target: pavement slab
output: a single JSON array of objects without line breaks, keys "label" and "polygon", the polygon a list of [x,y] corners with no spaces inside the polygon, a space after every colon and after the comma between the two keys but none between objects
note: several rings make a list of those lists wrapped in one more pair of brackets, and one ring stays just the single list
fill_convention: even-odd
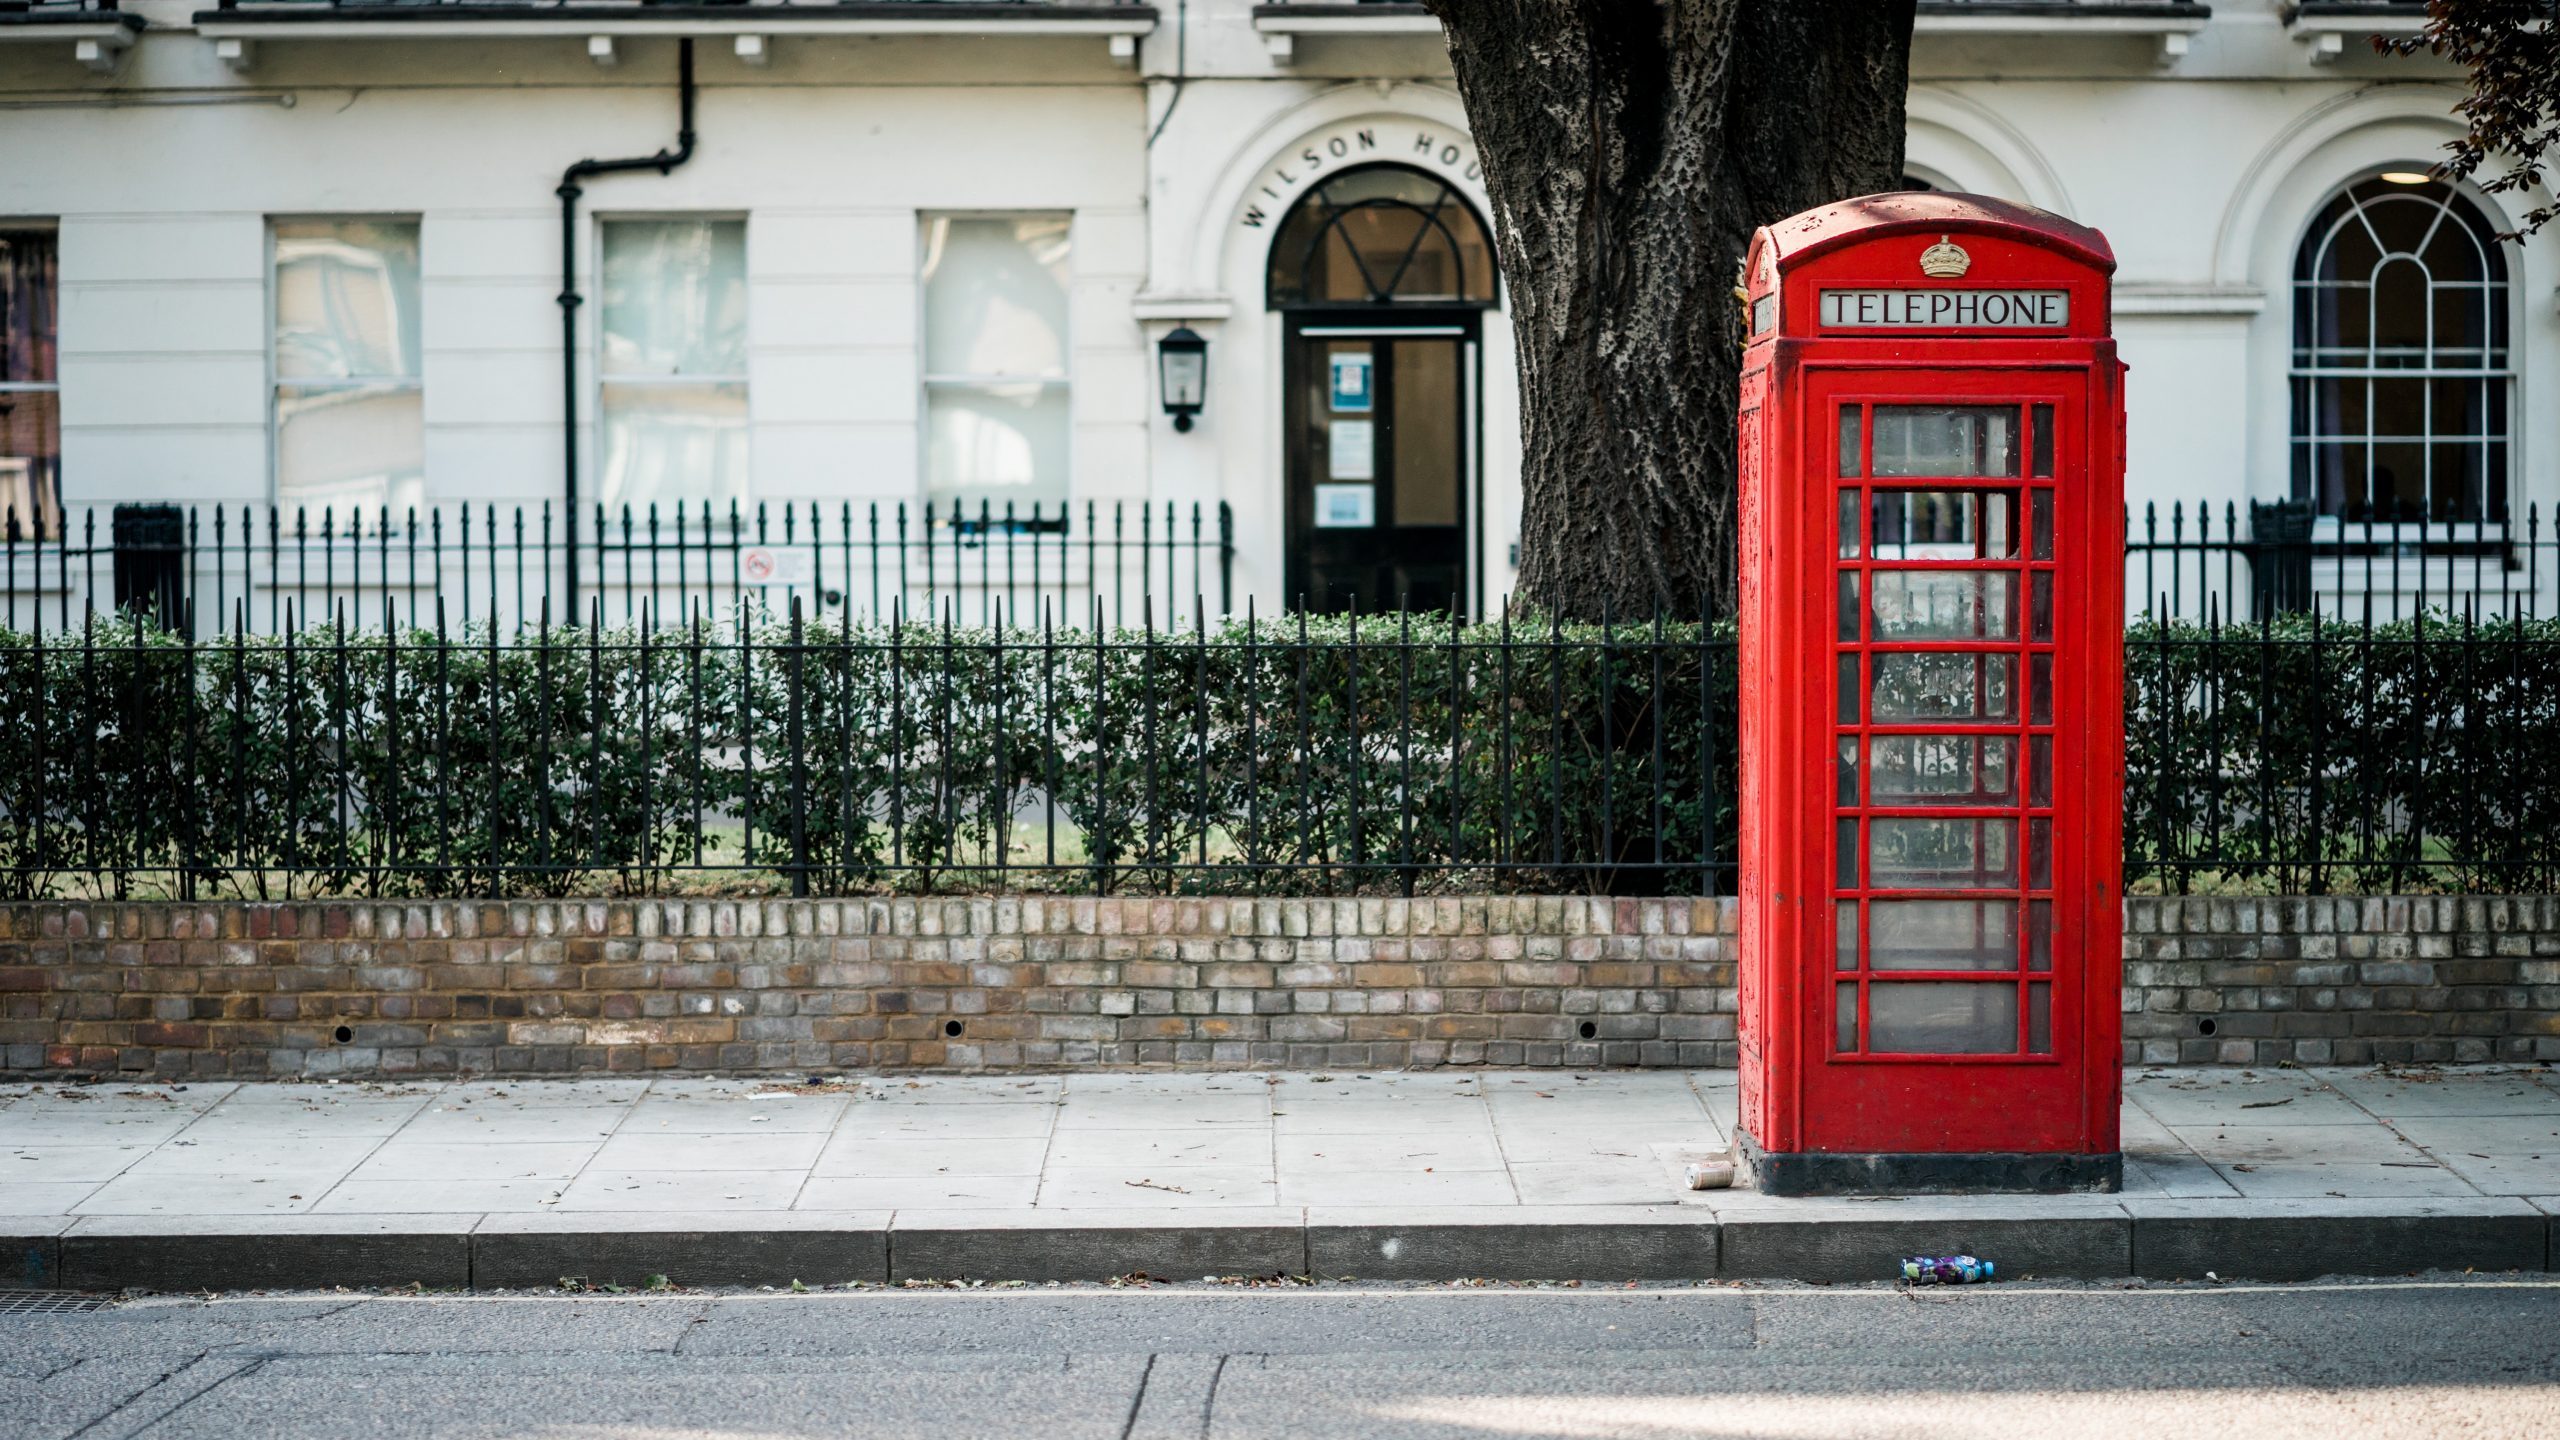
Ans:
[{"label": "pavement slab", "polygon": [[1684,1164],[1726,1151],[1736,1087],[1729,1072],[1085,1073],[1028,1077],[887,1077],[0,1087],[0,1218],[16,1283],[246,1286],[320,1272],[432,1285],[555,1284],[561,1275],[720,1274],[770,1284],[819,1273],[857,1278],[1101,1279],[1128,1271],[1266,1274],[1335,1262],[1378,1276],[1597,1275],[1871,1280],[1905,1253],[1971,1250],[2014,1274],[2059,1276],[2393,1274],[2428,1264],[2543,1270],[2560,1252],[2560,1086],[2546,1069],[2479,1066],[2358,1070],[2136,1070],[2127,1074],[2122,1195],[1793,1199],[1683,1188]]}]

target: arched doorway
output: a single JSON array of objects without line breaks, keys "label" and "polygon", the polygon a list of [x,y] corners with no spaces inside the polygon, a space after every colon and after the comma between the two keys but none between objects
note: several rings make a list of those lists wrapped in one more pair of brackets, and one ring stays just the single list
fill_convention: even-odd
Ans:
[{"label": "arched doorway", "polygon": [[1442,177],[1398,164],[1349,168],[1313,187],[1295,203],[1276,231],[1268,260],[1267,303],[1284,318],[1285,589],[1290,601],[1321,612],[1394,608],[1466,611],[1472,574],[1481,573],[1480,410],[1481,318],[1496,301],[1495,263],[1486,228],[1466,199]]}]

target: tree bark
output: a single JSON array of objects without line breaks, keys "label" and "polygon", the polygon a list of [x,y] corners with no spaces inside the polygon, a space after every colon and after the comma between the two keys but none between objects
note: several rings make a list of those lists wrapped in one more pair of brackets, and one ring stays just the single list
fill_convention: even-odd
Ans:
[{"label": "tree bark", "polygon": [[1913,0],[1423,0],[1445,25],[1453,68],[1483,162],[1519,360],[1524,451],[1520,597],[1530,606],[1572,619],[1730,614],[1735,582],[1735,432],[1742,331],[1734,289],[1752,230],[1812,206],[1900,187]]}]

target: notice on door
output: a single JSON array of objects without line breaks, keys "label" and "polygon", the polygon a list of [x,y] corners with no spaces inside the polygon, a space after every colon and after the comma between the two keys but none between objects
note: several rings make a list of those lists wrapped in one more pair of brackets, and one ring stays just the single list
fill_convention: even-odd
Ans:
[{"label": "notice on door", "polygon": [[1368,353],[1334,352],[1329,357],[1330,385],[1330,409],[1336,413],[1369,413],[1372,409],[1372,358]]},{"label": "notice on door", "polygon": [[1331,479],[1366,481],[1375,479],[1375,447],[1374,422],[1366,420],[1334,420],[1329,427],[1328,448],[1328,473]]},{"label": "notice on door", "polygon": [[1368,484],[1320,484],[1315,487],[1314,525],[1318,528],[1372,528],[1375,524],[1375,486]]}]

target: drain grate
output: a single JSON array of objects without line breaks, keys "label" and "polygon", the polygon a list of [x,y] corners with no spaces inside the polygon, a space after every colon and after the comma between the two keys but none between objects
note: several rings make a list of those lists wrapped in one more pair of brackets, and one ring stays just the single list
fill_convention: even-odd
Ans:
[{"label": "drain grate", "polygon": [[92,1312],[107,1309],[113,1304],[113,1298],[106,1295],[69,1291],[43,1290],[0,1290],[0,1317],[31,1315]]}]

